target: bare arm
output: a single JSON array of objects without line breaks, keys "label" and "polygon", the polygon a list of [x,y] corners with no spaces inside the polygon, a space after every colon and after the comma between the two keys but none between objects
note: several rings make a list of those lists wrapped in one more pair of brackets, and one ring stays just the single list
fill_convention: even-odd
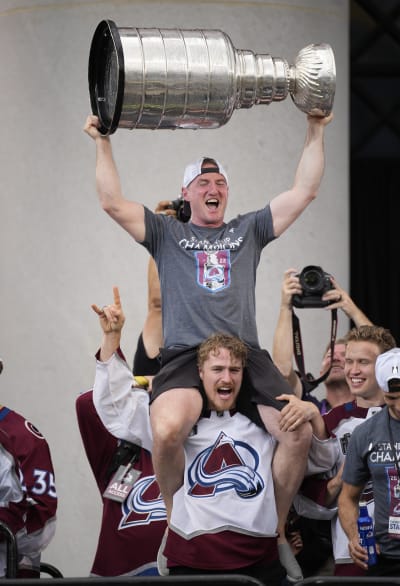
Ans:
[{"label": "bare arm", "polygon": [[359,500],[364,486],[356,486],[343,482],[338,502],[339,508],[339,519],[349,541],[349,552],[351,557],[356,564],[364,569],[368,568],[367,562],[368,556],[364,548],[360,546],[357,521],[359,510]]},{"label": "bare arm", "polygon": [[336,475],[327,482],[327,488],[326,503],[325,501],[326,506],[331,506],[337,499],[342,487],[342,478],[344,463],[340,466]]},{"label": "bare arm", "polygon": [[[163,345],[162,316],[162,307],[161,290],[157,266],[153,258],[150,257],[148,265],[147,281],[148,289],[148,302],[147,313],[142,332],[143,342],[147,356],[152,359],[158,355],[160,349]],[[162,200],[156,205],[155,214],[159,213],[171,216],[176,218],[176,210],[172,209],[170,200]]]},{"label": "bare arm", "polygon": [[157,267],[153,258],[150,257],[148,265],[148,308],[146,317],[142,332],[144,347],[149,358],[155,358],[159,353],[159,351],[163,344],[162,323],[162,316],[161,293]]},{"label": "bare arm", "polygon": [[302,394],[302,387],[300,379],[294,370],[293,365],[293,338],[292,315],[292,296],[295,294],[301,294],[301,288],[297,275],[298,271],[295,269],[289,269],[285,271],[281,292],[281,305],[278,320],[274,334],[272,352],[272,358],[277,367],[293,389],[296,396],[301,398]]},{"label": "bare arm", "polygon": [[339,301],[330,304],[326,309],[331,310],[337,308],[342,310],[349,319],[353,321],[356,327],[359,327],[363,325],[373,325],[371,321],[354,302],[350,296],[337,282],[334,277],[331,277],[333,288],[325,293],[321,299],[328,301],[337,299],[339,293]]},{"label": "bare arm", "polygon": [[116,165],[113,156],[111,142],[109,136],[103,136],[98,130],[99,122],[97,116],[89,115],[83,130],[95,141],[96,147],[96,183],[97,191],[100,203],[103,209],[137,241],[142,242],[145,237],[144,210],[143,205],[126,199],[122,195],[120,180]]},{"label": "bare arm", "polygon": [[307,116],[308,126],[305,143],[299,163],[296,171],[294,183],[292,188],[274,197],[270,202],[275,236],[281,235],[297,218],[317,195],[324,171],[324,150],[323,139],[325,126],[333,119],[332,113],[329,117],[323,118],[312,116]]},{"label": "bare arm", "polygon": [[328,435],[323,418],[320,413],[318,407],[313,403],[308,401],[304,401],[293,395],[284,394],[277,397],[278,400],[284,400],[288,402],[281,411],[280,429],[284,431],[294,431],[301,425],[307,421],[311,423],[313,434],[320,440],[328,439]]}]

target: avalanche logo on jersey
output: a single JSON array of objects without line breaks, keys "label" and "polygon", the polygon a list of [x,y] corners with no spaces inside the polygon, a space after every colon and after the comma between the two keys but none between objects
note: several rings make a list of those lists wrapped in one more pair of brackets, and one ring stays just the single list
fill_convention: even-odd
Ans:
[{"label": "avalanche logo on jersey", "polygon": [[227,250],[219,250],[221,251],[197,252],[195,254],[197,269],[197,281],[199,285],[213,292],[219,291],[230,286],[230,252]]},{"label": "avalanche logo on jersey", "polygon": [[253,448],[246,443],[235,440],[221,432],[216,442],[210,447],[202,451],[194,460],[188,471],[188,480],[190,487],[188,494],[194,497],[208,497],[220,492],[234,490],[240,498],[252,498],[258,495],[264,488],[263,478],[256,472],[259,465],[259,455]]},{"label": "avalanche logo on jersey", "polygon": [[164,502],[161,496],[158,484],[154,475],[142,478],[136,481],[125,502],[121,504],[122,516],[118,529],[124,529],[132,526],[143,525],[147,525],[154,521],[159,521],[166,520],[166,512]]}]

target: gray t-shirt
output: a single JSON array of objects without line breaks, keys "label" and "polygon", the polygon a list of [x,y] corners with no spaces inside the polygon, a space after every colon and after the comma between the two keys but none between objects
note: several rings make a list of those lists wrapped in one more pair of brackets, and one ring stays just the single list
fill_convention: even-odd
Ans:
[{"label": "gray t-shirt", "polygon": [[[348,447],[343,475],[343,480],[347,483],[356,486],[364,485],[367,480],[372,479],[375,505],[375,534],[383,555],[400,558],[400,481],[395,464],[395,458],[400,458],[400,421],[388,416],[388,410],[386,406],[378,413],[360,425],[353,432]],[[391,430],[393,442],[389,430],[389,424]]]},{"label": "gray t-shirt", "polygon": [[211,334],[217,331],[238,336],[252,347],[259,348],[255,312],[255,294],[256,272],[262,250],[274,238],[271,212],[269,205],[261,210],[239,216],[218,228],[199,227],[190,222],[183,223],[165,215],[156,214],[145,208],[146,235],[143,244],[154,258],[158,267],[161,286],[164,343],[165,347],[195,347]]}]

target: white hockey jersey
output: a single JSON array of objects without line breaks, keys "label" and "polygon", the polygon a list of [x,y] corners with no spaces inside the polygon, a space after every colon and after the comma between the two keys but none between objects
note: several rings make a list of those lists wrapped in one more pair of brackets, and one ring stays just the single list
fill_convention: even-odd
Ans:
[{"label": "white hockey jersey", "polygon": [[[271,468],[272,459],[275,447],[275,439],[238,412],[211,412],[209,417],[201,418],[184,444],[186,461],[184,484],[174,497],[174,503],[179,501],[179,506],[174,506],[171,521],[171,529],[188,539],[201,533],[231,530],[255,536],[271,537],[276,535],[277,518]],[[97,362],[93,398],[97,411],[104,424],[113,435],[141,445],[147,449],[151,449],[151,431],[149,417],[149,399],[147,391],[132,388],[133,376],[125,361],[115,353],[107,362]]]}]

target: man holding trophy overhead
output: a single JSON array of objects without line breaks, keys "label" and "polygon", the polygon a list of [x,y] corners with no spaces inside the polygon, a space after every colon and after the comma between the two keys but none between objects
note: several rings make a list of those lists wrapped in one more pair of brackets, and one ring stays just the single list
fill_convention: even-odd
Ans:
[{"label": "man holding trophy overhead", "polygon": [[[284,526],[290,506],[304,475],[311,438],[311,428],[307,422],[294,432],[282,432],[279,425],[280,409],[285,405],[274,397],[292,391],[273,363],[268,352],[260,348],[255,318],[255,293],[256,271],[262,251],[267,244],[282,234],[317,196],[324,170],[324,154],[323,141],[325,126],[332,120],[333,89],[328,95],[328,108],[310,106],[311,112],[318,112],[319,116],[308,114],[306,138],[292,186],[274,197],[263,208],[224,222],[229,190],[228,177],[222,165],[211,156],[202,158],[185,167],[181,192],[183,200],[191,205],[190,221],[184,223],[165,215],[155,214],[143,205],[124,197],[108,134],[111,126],[95,114],[88,116],[84,130],[96,143],[96,184],[100,204],[108,214],[154,257],[158,268],[161,286],[164,346],[161,350],[161,371],[154,379],[150,412],[153,437],[153,464],[169,517],[171,513],[172,497],[182,484],[184,467],[184,442],[204,410],[204,395],[196,361],[197,348],[205,338],[217,331],[237,336],[247,344],[249,352],[245,377],[237,408],[258,424],[265,427],[278,441],[272,468],[278,516],[278,544],[281,561],[292,581],[301,579],[301,571],[292,555],[285,537]],[[110,34],[118,34],[114,27]]]}]

